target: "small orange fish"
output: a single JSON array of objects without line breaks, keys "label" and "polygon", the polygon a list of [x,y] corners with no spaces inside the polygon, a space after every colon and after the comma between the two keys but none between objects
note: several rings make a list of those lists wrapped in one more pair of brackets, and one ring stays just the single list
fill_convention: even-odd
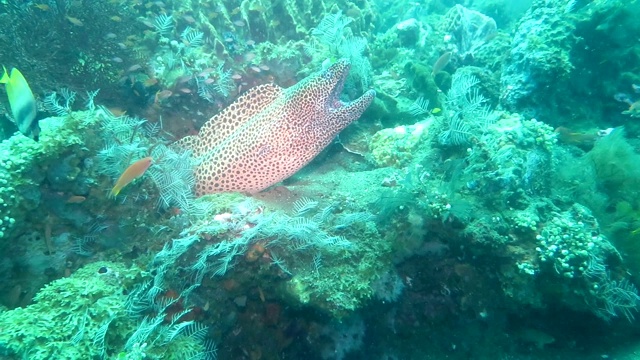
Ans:
[{"label": "small orange fish", "polygon": [[637,101],[630,103],[629,109],[625,111],[622,112],[622,114],[629,115],[632,117],[640,117],[640,100],[637,100]]},{"label": "small orange fish", "polygon": [[163,100],[169,98],[173,94],[170,90],[164,89],[166,90],[159,91],[156,93],[154,101],[154,104],[158,104]]},{"label": "small orange fish", "polygon": [[575,132],[568,128],[564,127],[559,127],[554,130],[558,135],[558,140],[563,143],[568,144],[574,145],[580,147],[591,147],[599,137],[596,132],[587,133]]},{"label": "small orange fish", "polygon": [[144,19],[142,19],[141,22],[145,25],[151,29],[154,29],[155,27],[154,23],[148,20]]},{"label": "small orange fish", "polygon": [[262,13],[266,12],[267,8],[259,4],[252,4],[250,5],[249,6],[249,10],[254,11],[256,11]]},{"label": "small orange fish", "polygon": [[148,79],[144,81],[145,88],[146,87],[150,87],[157,84],[158,82],[157,78],[148,78]]},{"label": "small orange fish", "polygon": [[107,109],[116,117],[124,116],[127,112],[127,110],[125,110],[119,107],[108,107]]},{"label": "small orange fish", "polygon": [[71,204],[76,204],[84,202],[86,199],[86,197],[77,195],[73,195],[66,200],[66,203]]},{"label": "small orange fish", "polygon": [[135,162],[128,167],[122,174],[119,178],[108,196],[112,197],[116,197],[122,189],[131,182],[144,174],[151,164],[153,159],[150,157],[145,157]]}]

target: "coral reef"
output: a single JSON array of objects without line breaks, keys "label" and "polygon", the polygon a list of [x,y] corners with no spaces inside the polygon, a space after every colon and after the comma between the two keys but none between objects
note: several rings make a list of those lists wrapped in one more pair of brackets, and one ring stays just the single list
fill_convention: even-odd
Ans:
[{"label": "coral reef", "polygon": [[[371,296],[371,282],[384,267],[378,256],[387,251],[371,221],[373,215],[363,212],[334,214],[338,204],[331,204],[321,209],[318,202],[302,197],[292,205],[294,214],[289,216],[278,212],[267,213],[264,204],[257,204],[248,200],[234,206],[231,212],[217,213],[210,222],[201,222],[183,232],[183,237],[174,240],[155,256],[154,264],[161,269],[156,276],[157,282],[163,282],[167,268],[183,264],[191,264],[190,269],[198,285],[208,276],[223,276],[230,271],[240,272],[256,263],[266,272],[275,272],[292,279],[285,284],[283,297],[297,306],[307,305],[326,310],[337,316],[341,316],[360,307],[362,302]],[[196,255],[188,250],[198,243],[204,248]],[[355,265],[360,271],[352,270]]]},{"label": "coral reef", "polygon": [[[0,1],[0,18],[11,25],[0,31],[5,47],[0,62],[22,69],[36,96],[42,133],[38,143],[12,131],[9,122],[0,126],[0,358],[214,359],[315,358],[461,359],[625,357],[619,344],[637,344],[640,270],[640,211],[637,107],[640,88],[640,53],[637,44],[639,2],[542,0],[511,2],[489,0],[460,3],[437,0],[413,3],[286,1],[108,1],[43,1]],[[342,124],[297,122],[318,113],[345,118]],[[148,166],[111,191],[122,175],[142,158]],[[201,191],[224,177],[226,190],[244,190],[253,194]],[[292,135],[297,141],[275,151],[273,137]],[[310,83],[324,81],[332,85],[295,93]],[[363,115],[332,139],[355,115]],[[282,169],[283,158],[297,165]],[[307,151],[303,161],[292,155]]]},{"label": "coral reef", "polygon": [[[127,268],[119,264],[106,262],[95,262],[79,270],[70,277],[57,280],[44,287],[34,298],[34,303],[24,308],[20,308],[0,313],[0,326],[3,330],[0,336],[0,352],[7,356],[27,357],[33,359],[100,357],[134,358],[169,359],[178,359],[187,354],[204,359],[205,350],[192,334],[182,331],[192,323],[171,321],[170,325],[152,341],[144,339],[137,341],[131,341],[142,329],[144,323],[138,325],[127,309],[127,293],[142,276],[141,271],[135,268]],[[165,313],[159,320],[164,320]]]},{"label": "coral reef", "polygon": [[[52,117],[41,121],[42,133],[39,143],[23,136],[14,136],[2,142],[0,146],[2,172],[0,172],[0,181],[3,185],[0,191],[1,206],[0,217],[3,221],[0,238],[7,238],[25,231],[25,228],[19,228],[13,225],[27,226],[26,218],[45,218],[47,214],[37,213],[42,211],[41,194],[39,187],[46,181],[51,185],[51,190],[68,192],[72,195],[87,195],[89,179],[82,175],[83,159],[87,154],[85,148],[86,140],[80,135],[99,120],[91,114],[82,112],[64,117]],[[56,163],[46,171],[44,167]],[[64,159],[62,163],[58,163],[59,159]]]}]

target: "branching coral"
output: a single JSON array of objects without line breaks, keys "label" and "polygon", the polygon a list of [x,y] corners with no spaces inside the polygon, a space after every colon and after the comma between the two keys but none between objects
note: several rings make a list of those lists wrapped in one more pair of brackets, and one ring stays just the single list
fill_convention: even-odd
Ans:
[{"label": "branching coral", "polygon": [[[184,231],[181,238],[175,239],[156,255],[152,265],[158,269],[155,281],[159,288],[165,288],[163,284],[176,282],[170,275],[176,274],[176,268],[189,269],[195,286],[201,284],[206,277],[233,276],[250,264],[256,263],[294,278],[287,284],[288,293],[298,302],[312,304],[326,309],[336,316],[343,316],[345,312],[359,307],[373,292],[372,283],[383,270],[382,261],[378,256],[390,250],[382,240],[371,240],[380,237],[372,223],[373,215],[366,212],[336,213],[338,207],[332,204],[323,207],[316,201],[302,199],[294,203],[292,215],[276,212],[265,213],[262,207],[249,200],[235,206],[233,212],[217,214],[212,220],[197,223]],[[197,254],[189,249],[201,248]],[[360,271],[354,271],[354,266],[358,267]]]},{"label": "branching coral", "polygon": [[98,171],[116,180],[133,161],[150,155],[153,163],[147,171],[158,192],[157,208],[164,209],[175,206],[185,211],[192,211],[193,191],[195,181],[189,152],[175,150],[164,145],[161,138],[157,136],[159,130],[157,126],[149,124],[145,120],[126,116],[116,117],[104,108],[100,108],[102,130],[101,134],[106,145],[97,155]]},{"label": "branching coral", "polygon": [[317,43],[321,46],[315,46],[313,41],[305,50],[308,55],[313,56],[316,60],[321,61],[332,57],[349,59],[352,67],[352,71],[348,78],[348,82],[353,85],[358,84],[361,89],[368,89],[371,81],[372,69],[369,60],[365,57],[365,53],[367,45],[367,39],[353,35],[351,29],[347,27],[353,19],[343,16],[341,12],[336,13],[326,15],[318,25],[311,33],[317,39]]},{"label": "branching coral", "polygon": [[158,208],[167,208],[171,206],[176,206],[186,211],[190,210],[194,197],[193,191],[195,183],[189,152],[177,152],[163,145],[159,145],[153,148],[152,157],[155,159],[153,165],[148,170],[149,175],[159,191]]},{"label": "branching coral", "polygon": [[445,120],[446,122],[445,129],[440,135],[440,142],[446,145],[467,145],[471,138],[481,136],[487,129],[491,119],[489,106],[485,105],[486,99],[480,94],[475,86],[480,82],[475,76],[459,71],[453,75],[451,88],[447,94],[445,104]]}]

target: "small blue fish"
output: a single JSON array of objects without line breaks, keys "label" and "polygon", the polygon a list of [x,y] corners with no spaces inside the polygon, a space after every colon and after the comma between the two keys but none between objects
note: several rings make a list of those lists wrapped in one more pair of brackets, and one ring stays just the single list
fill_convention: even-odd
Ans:
[{"label": "small blue fish", "polygon": [[4,75],[0,78],[0,82],[5,84],[9,102],[11,108],[13,119],[20,132],[26,136],[38,141],[40,129],[36,116],[37,114],[35,98],[25,78],[18,69],[14,68],[9,73],[3,65]]}]

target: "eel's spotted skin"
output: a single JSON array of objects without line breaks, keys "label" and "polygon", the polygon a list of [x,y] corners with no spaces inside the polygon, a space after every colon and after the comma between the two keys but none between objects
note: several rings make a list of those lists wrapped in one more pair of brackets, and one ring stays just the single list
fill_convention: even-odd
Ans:
[{"label": "eel's spotted skin", "polygon": [[262,85],[252,89],[204,124],[197,135],[186,137],[177,142],[178,146],[192,150],[195,160],[196,194],[200,196],[209,193],[235,191],[256,193],[292,175],[314,158],[344,128],[359,117],[375,98],[375,92],[371,89],[353,102],[341,103],[339,96],[350,67],[349,62],[343,59],[324,70],[309,76],[290,88],[284,89],[272,84]]}]

